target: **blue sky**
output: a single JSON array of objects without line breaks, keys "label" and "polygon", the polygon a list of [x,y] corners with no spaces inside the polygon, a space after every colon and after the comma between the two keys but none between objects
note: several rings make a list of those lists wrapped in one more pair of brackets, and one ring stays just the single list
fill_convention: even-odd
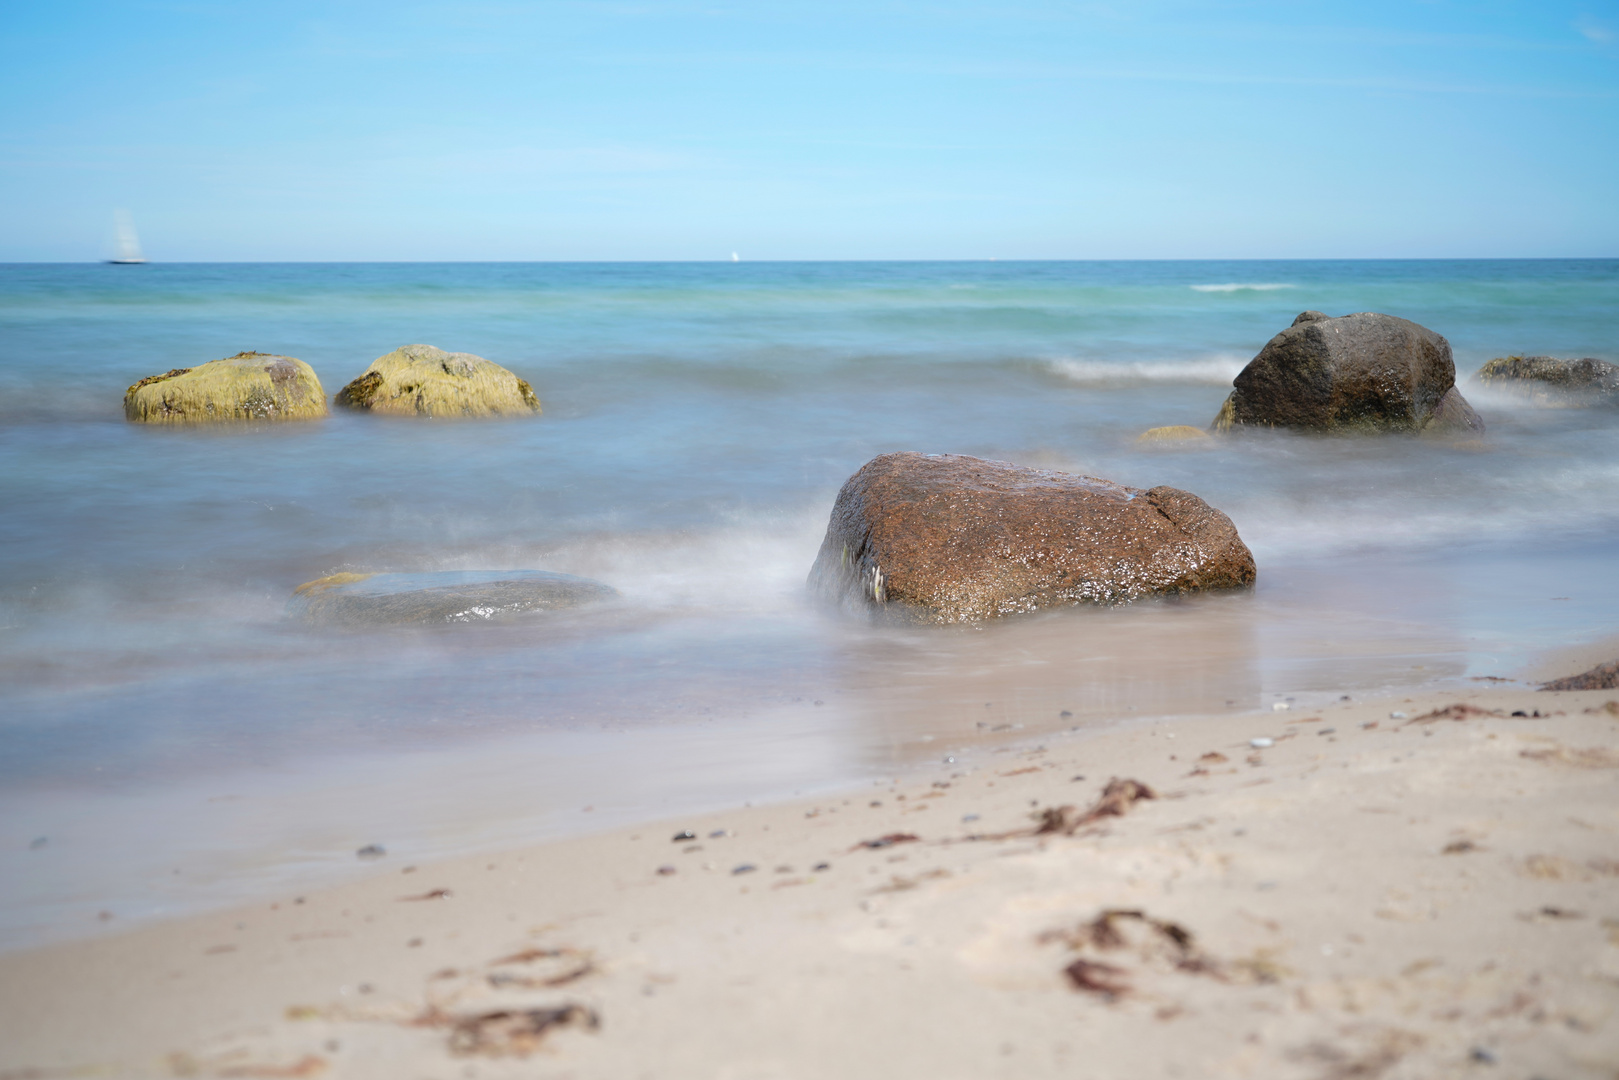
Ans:
[{"label": "blue sky", "polygon": [[1617,256],[1619,245],[1619,3],[1117,3],[784,2],[308,3],[0,3],[0,261],[83,260],[108,254],[114,208],[128,208],[154,260],[712,259],[1119,258]]}]

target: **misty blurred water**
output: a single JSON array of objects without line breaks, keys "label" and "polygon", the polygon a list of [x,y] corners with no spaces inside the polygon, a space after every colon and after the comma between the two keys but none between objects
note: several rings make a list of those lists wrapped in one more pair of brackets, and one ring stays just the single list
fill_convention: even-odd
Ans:
[{"label": "misty blurred water", "polygon": [[[1619,261],[1369,262],[0,266],[0,942],[13,946],[89,927],[95,909],[154,915],[239,896],[317,867],[347,868],[358,845],[377,839],[423,855],[868,777],[982,738],[985,715],[1012,732],[1138,716],[1248,708],[1270,699],[1511,672],[1535,650],[1611,632],[1619,591],[1619,409],[1542,409],[1466,382],[1489,357],[1522,352],[1619,359]],[[874,454],[901,449],[963,453],[1195,492],[1231,516],[1260,565],[1253,595],[1050,615],[978,631],[900,631],[853,624],[811,609],[802,588],[839,484]],[[1397,313],[1449,337],[1463,388],[1490,426],[1483,440],[1349,439],[1263,434],[1208,445],[1148,446],[1133,441],[1148,426],[1209,423],[1241,366],[1301,309]],[[420,422],[336,413],[321,423],[226,429],[154,429],[123,421],[122,392],[139,377],[255,348],[309,361],[330,395],[384,352],[414,341],[480,354],[528,378],[545,404],[536,421]],[[622,599],[591,611],[506,625],[352,634],[310,630],[283,617],[292,587],[333,571],[558,570],[608,581]]]}]

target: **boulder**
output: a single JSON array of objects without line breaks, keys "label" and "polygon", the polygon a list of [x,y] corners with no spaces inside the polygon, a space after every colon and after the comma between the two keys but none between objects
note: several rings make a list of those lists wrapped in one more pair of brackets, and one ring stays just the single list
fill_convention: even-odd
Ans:
[{"label": "boulder", "polygon": [[321,419],[329,414],[325,394],[317,376],[308,364],[290,357],[254,352],[243,352],[227,358],[144,378],[129,388],[124,401],[126,418],[132,422],[170,424]]},{"label": "boulder", "polygon": [[1519,392],[1542,404],[1564,405],[1619,404],[1619,366],[1595,358],[1561,359],[1549,356],[1515,356],[1492,359],[1475,376],[1483,385]]},{"label": "boulder", "polygon": [[506,369],[486,359],[468,353],[449,353],[429,345],[407,345],[375,360],[364,373],[343,387],[334,399],[336,404],[350,409],[392,415],[436,418],[530,416],[541,413],[541,404],[529,383]]},{"label": "boulder", "polygon": [[964,456],[904,452],[875,457],[846,482],[838,496],[808,586],[823,599],[911,623],[968,623],[1050,607],[1089,603],[1114,604],[1148,596],[1252,586],[1255,561],[1228,518],[1188,492],[1163,486],[1143,491],[1104,480]]},{"label": "boulder", "polygon": [[1234,380],[1234,388],[1211,427],[1217,432],[1242,427],[1279,427],[1318,432],[1337,431],[1482,432],[1484,424],[1455,387],[1455,371],[1450,345],[1443,336],[1408,320],[1376,313],[1360,313],[1335,318],[1316,311],[1305,311],[1287,329],[1274,336]]},{"label": "boulder", "polygon": [[396,625],[432,625],[481,622],[529,613],[567,609],[616,596],[616,590],[600,582],[561,573],[538,571],[378,573],[338,573],[298,586],[288,606],[289,614],[311,623],[353,627]]}]

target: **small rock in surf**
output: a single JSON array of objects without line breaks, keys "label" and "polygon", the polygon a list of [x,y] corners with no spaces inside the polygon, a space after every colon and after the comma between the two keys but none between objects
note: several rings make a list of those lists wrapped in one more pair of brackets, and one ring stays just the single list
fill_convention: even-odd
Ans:
[{"label": "small rock in surf", "polygon": [[1201,429],[1187,425],[1173,425],[1149,429],[1138,436],[1136,441],[1142,443],[1157,443],[1194,442],[1206,440],[1209,434]]},{"label": "small rock in surf", "polygon": [[1492,359],[1478,371],[1475,378],[1485,386],[1513,391],[1539,404],[1553,406],[1619,405],[1619,366],[1595,358],[1561,359],[1549,356],[1514,356]]}]

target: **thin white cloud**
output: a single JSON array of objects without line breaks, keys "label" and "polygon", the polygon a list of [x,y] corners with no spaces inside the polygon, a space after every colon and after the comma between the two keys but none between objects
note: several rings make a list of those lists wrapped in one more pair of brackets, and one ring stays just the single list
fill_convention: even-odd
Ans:
[{"label": "thin white cloud", "polygon": [[1587,39],[1598,44],[1608,44],[1615,40],[1616,35],[1613,29],[1589,17],[1583,17],[1574,24],[1576,30]]},{"label": "thin white cloud", "polygon": [[643,52],[597,53],[586,58],[593,63],[641,70],[660,65],[672,67],[714,67],[727,64],[765,68],[835,68],[916,75],[1011,80],[1153,82],[1169,84],[1259,86],[1301,86],[1423,94],[1485,95],[1537,99],[1603,99],[1619,96],[1619,90],[1605,86],[1538,86],[1520,83],[1490,83],[1375,76],[1294,75],[1251,70],[1192,69],[1185,67],[1126,67],[1042,62],[1003,61],[824,51],[761,51],[739,52],[705,51],[653,53]]}]

